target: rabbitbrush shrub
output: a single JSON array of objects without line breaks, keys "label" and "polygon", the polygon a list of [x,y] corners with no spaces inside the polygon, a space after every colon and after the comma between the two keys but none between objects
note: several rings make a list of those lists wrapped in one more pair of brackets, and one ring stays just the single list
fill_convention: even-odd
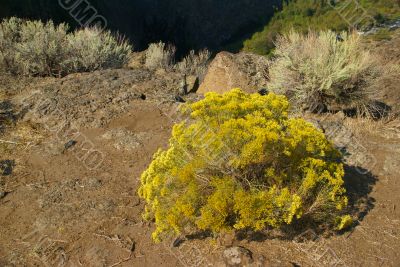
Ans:
[{"label": "rabbitbrush shrub", "polygon": [[359,108],[369,104],[370,93],[368,89],[371,82],[379,72],[378,65],[368,51],[363,48],[359,35],[355,33],[351,34],[341,33],[342,40],[337,38],[337,34],[331,31],[323,31],[319,33],[311,32],[307,35],[303,35],[291,30],[291,32],[278,38],[276,45],[275,57],[270,64],[269,72],[270,80],[268,84],[269,88],[275,92],[288,95],[295,106],[305,109],[312,109],[320,105],[333,106],[341,108]]},{"label": "rabbitbrush shrub", "polygon": [[129,59],[132,47],[124,40],[113,37],[110,32],[106,31],[102,32],[94,28],[89,28],[76,31],[72,33],[68,33],[68,27],[65,23],[57,26],[51,21],[44,23],[40,21],[31,21],[13,18],[3,20],[0,26],[0,71],[21,75],[38,76],[58,76],[81,71],[93,71],[98,69],[122,67]]},{"label": "rabbitbrush shrub", "polygon": [[203,100],[193,104],[185,104],[182,111],[191,118],[174,126],[168,149],[158,151],[148,169],[142,174],[139,195],[147,202],[144,217],[155,220],[156,229],[152,236],[157,242],[170,234],[185,234],[201,230],[211,231],[215,234],[236,229],[250,229],[259,230],[270,227],[277,228],[283,225],[296,224],[301,218],[307,218],[316,222],[337,224],[337,230],[349,225],[347,216],[344,223],[338,215],[347,204],[343,182],[344,169],[340,161],[341,155],[325,137],[321,131],[302,119],[288,117],[289,104],[285,96],[277,95],[272,93],[265,96],[257,94],[247,94],[238,89],[234,89],[226,94],[208,93]]}]

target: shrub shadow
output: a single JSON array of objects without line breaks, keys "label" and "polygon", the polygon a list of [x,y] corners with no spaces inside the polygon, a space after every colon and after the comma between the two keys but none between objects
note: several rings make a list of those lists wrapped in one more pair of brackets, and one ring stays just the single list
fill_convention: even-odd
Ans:
[{"label": "shrub shadow", "polygon": [[13,113],[14,107],[14,105],[8,100],[4,100],[6,101],[0,101],[0,134],[4,132],[6,127],[9,125],[14,125],[17,119],[17,115]]},{"label": "shrub shadow", "polygon": [[348,212],[353,216],[359,221],[362,221],[369,211],[373,209],[374,205],[375,199],[370,196],[371,191],[376,183],[377,179],[371,172],[361,167],[355,166],[351,166],[345,165],[345,178],[344,176],[345,188],[346,188],[349,201],[348,208]]}]

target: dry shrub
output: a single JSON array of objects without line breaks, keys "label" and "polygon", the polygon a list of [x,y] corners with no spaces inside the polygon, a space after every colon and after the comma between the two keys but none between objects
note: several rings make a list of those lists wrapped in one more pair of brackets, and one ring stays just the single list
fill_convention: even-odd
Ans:
[{"label": "dry shrub", "polygon": [[160,43],[156,43],[150,44],[148,49],[146,50],[145,55],[145,66],[151,69],[164,68],[166,69],[171,67],[174,64],[176,49],[175,47],[171,45],[167,45],[162,42],[158,42]]},{"label": "dry shrub", "polygon": [[[378,54],[377,63],[382,66],[379,70],[379,75],[374,79],[370,81],[369,87],[369,91],[375,99],[386,99],[390,102],[393,100],[397,100],[400,93],[400,62],[390,61],[386,61],[382,59]],[[392,103],[399,106],[399,112],[400,110],[400,103]]]},{"label": "dry shrub", "polygon": [[311,32],[307,35],[303,35],[292,30],[287,34],[279,37],[276,44],[275,58],[270,63],[270,77],[269,86],[273,91],[286,94],[295,105],[299,108],[312,110],[322,105],[338,109],[354,108],[361,109],[368,108],[371,99],[370,84],[381,72],[379,65],[374,58],[361,44],[361,38],[358,34],[342,32],[341,39],[337,38],[337,34],[331,31]]},{"label": "dry shrub", "polygon": [[8,20],[4,20],[0,25],[0,71],[4,72],[8,70],[13,73],[17,71],[17,65],[15,55],[15,44],[20,41],[20,36],[22,24],[22,20],[14,17]]},{"label": "dry shrub", "polygon": [[209,50],[205,49],[201,50],[196,54],[194,50],[191,50],[189,54],[180,62],[177,65],[177,69],[182,73],[188,75],[195,75],[199,77],[200,79],[204,77],[207,70],[208,64],[210,60],[211,56],[211,52]]},{"label": "dry shrub", "polygon": [[99,69],[118,68],[128,63],[132,47],[125,41],[123,37],[118,35],[115,37],[109,32],[101,32],[95,28],[88,28],[78,31],[68,36],[69,44],[72,50],[72,61],[76,70],[81,71],[91,71]]},{"label": "dry shrub", "polygon": [[116,38],[108,31],[101,32],[97,29],[91,28],[80,30],[73,33],[68,33],[68,27],[65,23],[57,26],[51,21],[44,23],[40,21],[31,21],[13,18],[3,20],[0,29],[0,67],[1,71],[20,75],[35,76],[58,76],[81,71],[92,71],[104,68],[116,68],[121,67],[128,62],[131,51],[131,46],[124,40],[120,38]]},{"label": "dry shrub", "polygon": [[67,53],[65,53],[67,32],[68,28],[64,23],[56,27],[51,21],[45,24],[39,21],[27,21],[13,17],[5,20],[0,24],[0,64],[2,72],[10,72],[14,74],[32,74],[32,75],[45,73],[52,74],[65,66]]},{"label": "dry shrub", "polygon": [[39,21],[23,21],[22,24],[20,34],[20,40],[15,45],[15,60],[19,74],[26,75],[52,75],[52,76],[61,74],[63,70],[69,70],[68,59],[70,53],[67,41],[67,34],[68,26],[65,24],[61,24],[56,26],[51,22],[43,23]]}]

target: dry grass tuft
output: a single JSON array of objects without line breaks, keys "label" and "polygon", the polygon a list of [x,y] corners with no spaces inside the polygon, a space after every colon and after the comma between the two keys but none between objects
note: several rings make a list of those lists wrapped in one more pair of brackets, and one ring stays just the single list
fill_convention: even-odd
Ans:
[{"label": "dry grass tuft", "polygon": [[4,133],[0,135],[0,152],[4,154],[13,154],[17,150],[24,150],[30,147],[36,146],[40,144],[45,140],[46,136],[44,133],[44,129],[38,124],[33,123],[28,121],[29,122],[18,122],[14,125],[7,128],[9,129]]},{"label": "dry grass tuft", "polygon": [[375,120],[371,118],[365,118],[360,117],[356,118],[347,118],[344,122],[344,126],[351,131],[351,133],[359,139],[363,139],[367,136],[372,136],[388,138],[400,138],[400,118],[394,114],[390,114],[389,116],[379,120]]}]

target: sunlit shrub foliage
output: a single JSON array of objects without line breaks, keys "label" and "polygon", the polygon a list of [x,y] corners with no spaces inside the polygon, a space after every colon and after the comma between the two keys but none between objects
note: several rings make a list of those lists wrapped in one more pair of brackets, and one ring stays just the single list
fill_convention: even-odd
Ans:
[{"label": "sunlit shrub foliage", "polygon": [[226,231],[245,229],[261,230],[267,228],[278,228],[284,225],[296,224],[303,218],[314,222],[340,225],[342,221],[338,216],[347,204],[343,182],[344,171],[340,154],[322,132],[302,119],[288,117],[289,104],[285,96],[271,93],[265,96],[257,94],[247,94],[238,89],[234,89],[226,94],[208,93],[202,101],[183,105],[182,112],[190,118],[174,126],[168,149],[158,151],[148,169],[142,174],[139,194],[147,203],[144,218],[155,220],[156,229],[152,236],[157,242],[171,234],[187,234],[202,230],[211,231],[216,234]]},{"label": "sunlit shrub foliage", "polygon": [[372,92],[369,91],[369,86],[379,74],[381,68],[372,55],[361,44],[360,36],[356,33],[350,34],[342,32],[339,38],[333,31],[311,32],[306,35],[293,31],[279,37],[276,43],[275,55],[269,67],[269,88],[275,92],[288,95],[295,106],[307,109],[313,109],[319,105],[356,108],[362,109],[370,103],[369,99]]},{"label": "sunlit shrub foliage", "polygon": [[75,32],[69,35],[68,38],[69,45],[73,51],[71,57],[73,64],[73,69],[77,71],[91,71],[101,69],[120,68],[128,62],[132,48],[122,36],[112,34],[108,31],[101,31],[95,28],[87,28]]},{"label": "sunlit shrub foliage", "polygon": [[94,28],[88,28],[69,33],[67,24],[56,25],[51,21],[44,23],[40,21],[32,21],[15,18],[4,19],[0,25],[0,71],[19,75],[36,76],[60,76],[75,72],[86,71],[92,71],[107,68],[119,68],[128,62],[132,47],[122,38],[116,38],[108,31],[100,31]]},{"label": "sunlit shrub foliage", "polygon": [[145,66],[150,69],[164,68],[165,69],[172,67],[175,62],[175,59],[176,47],[172,45],[168,45],[162,42],[158,42],[160,43],[151,43],[145,53]]}]

